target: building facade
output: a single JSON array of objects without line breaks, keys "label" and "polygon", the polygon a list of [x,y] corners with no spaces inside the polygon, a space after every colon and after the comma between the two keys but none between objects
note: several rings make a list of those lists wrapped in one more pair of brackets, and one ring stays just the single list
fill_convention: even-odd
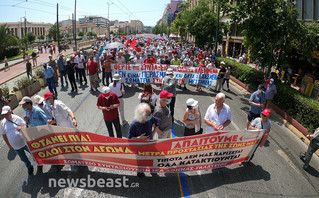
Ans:
[{"label": "building facade", "polygon": [[105,17],[93,16],[86,16],[83,18],[79,18],[79,22],[80,24],[91,23],[95,23],[96,27],[107,28],[108,26],[108,19],[104,18]]},{"label": "building facade", "polygon": [[298,18],[299,20],[303,20],[307,22],[319,21],[319,0],[296,0],[296,9],[297,9],[299,13],[299,17]]},{"label": "building facade", "polygon": [[8,29],[8,33],[10,33],[14,36],[20,39],[24,37],[26,32],[27,33],[31,32],[36,36],[45,36],[47,35],[50,28],[51,28],[52,24],[47,23],[29,22],[27,20],[26,24],[23,22],[16,22],[0,23],[0,25],[6,24]]}]

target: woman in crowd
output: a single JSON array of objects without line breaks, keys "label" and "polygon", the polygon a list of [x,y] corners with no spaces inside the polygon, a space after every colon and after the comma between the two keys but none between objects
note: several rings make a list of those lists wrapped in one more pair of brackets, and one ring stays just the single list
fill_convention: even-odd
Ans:
[{"label": "woman in crowd", "polygon": [[157,98],[156,94],[153,90],[152,85],[149,83],[145,83],[143,92],[138,95],[139,104],[140,103],[146,103],[150,105],[152,113],[153,113],[154,109],[156,105]]},{"label": "woman in crowd", "polygon": [[201,114],[199,106],[197,101],[192,98],[189,98],[186,102],[187,108],[185,111],[183,118],[183,122],[185,123],[184,134],[184,136],[190,136],[200,134],[202,133],[201,126]]}]

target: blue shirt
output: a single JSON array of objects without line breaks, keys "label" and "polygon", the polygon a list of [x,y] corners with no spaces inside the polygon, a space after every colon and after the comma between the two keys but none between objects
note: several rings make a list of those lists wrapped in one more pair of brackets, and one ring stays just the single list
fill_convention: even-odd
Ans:
[{"label": "blue shirt", "polygon": [[66,70],[65,69],[65,64],[66,66],[65,61],[63,58],[59,58],[57,62],[58,66],[59,66],[59,70],[62,71]]},{"label": "blue shirt", "polygon": [[[251,95],[249,100],[255,103],[259,104],[263,104],[265,100],[265,92],[262,92],[262,93],[261,97],[258,93],[258,91],[256,91],[252,94]],[[255,114],[260,114],[262,110],[262,107],[258,107],[251,105],[250,106],[250,111]]]},{"label": "blue shirt", "polygon": [[157,126],[159,125],[159,120],[157,118],[151,117],[153,118],[145,123],[140,123],[135,120],[132,122],[129,128],[128,135],[128,139],[131,139],[133,137],[137,137],[145,133],[145,136],[149,136],[150,141],[151,140],[153,139],[152,132],[152,127],[154,123],[156,127]]},{"label": "blue shirt", "polygon": [[31,116],[29,112],[26,113],[27,118],[28,116],[29,121],[29,125],[30,127],[34,127],[38,126],[45,125],[47,124],[47,120],[52,119],[49,115],[48,115],[40,108],[36,106],[33,106]]},{"label": "blue shirt", "polygon": [[47,66],[47,70],[46,71],[44,67],[43,70],[43,71],[46,79],[51,78],[52,78],[55,72],[54,71],[52,67],[51,66]]}]

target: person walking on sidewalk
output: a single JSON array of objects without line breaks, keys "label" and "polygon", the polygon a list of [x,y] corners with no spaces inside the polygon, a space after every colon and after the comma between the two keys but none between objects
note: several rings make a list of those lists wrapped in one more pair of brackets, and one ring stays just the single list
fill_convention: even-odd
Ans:
[{"label": "person walking on sidewalk", "polygon": [[29,63],[29,58],[27,58],[26,61],[26,73],[29,80],[30,78],[31,76],[32,78],[32,66],[30,62]]},{"label": "person walking on sidewalk", "polygon": [[55,73],[52,67],[51,66],[47,66],[47,63],[43,63],[43,71],[46,79],[47,85],[48,83],[48,87],[50,91],[50,92],[54,93],[57,98],[58,95],[54,79],[54,73]]},{"label": "person walking on sidewalk", "polygon": [[223,80],[225,76],[226,70],[224,66],[225,64],[223,60],[220,64],[220,68],[219,73],[217,79],[217,81],[215,91],[220,92],[221,90]]},{"label": "person walking on sidewalk", "polygon": [[33,67],[37,66],[37,54],[34,50],[31,55],[33,63]]},{"label": "person walking on sidewalk", "polygon": [[27,146],[23,136],[21,132],[21,129],[26,127],[26,124],[24,120],[18,116],[13,114],[12,109],[8,106],[4,106],[1,113],[4,117],[4,118],[1,123],[1,133],[3,136],[3,138],[11,151],[13,149],[20,158],[22,162],[24,162],[26,167],[28,168],[28,174],[32,176],[34,169],[32,165],[25,152],[30,152]]},{"label": "person walking on sidewalk", "polygon": [[313,153],[315,153],[319,148],[319,128],[317,128],[314,133],[315,134],[310,135],[309,133],[307,136],[311,141],[306,152],[300,154],[300,159],[304,162],[303,169],[307,169],[311,160]]},{"label": "person walking on sidewalk", "polygon": [[4,57],[5,69],[4,71],[10,70],[8,63],[8,60],[6,56]]}]

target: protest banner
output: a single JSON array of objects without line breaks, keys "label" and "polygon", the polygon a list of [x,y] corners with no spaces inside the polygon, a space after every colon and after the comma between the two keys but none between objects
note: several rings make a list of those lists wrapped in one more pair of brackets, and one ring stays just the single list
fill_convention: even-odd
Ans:
[{"label": "protest banner", "polygon": [[48,164],[62,164],[67,165],[90,166],[138,172],[180,172],[201,170],[218,168],[240,162],[249,160],[263,135],[262,131],[224,131],[194,136],[183,137],[150,141],[140,141],[116,138],[96,134],[88,132],[82,132],[75,129],[52,126],[41,126],[21,130],[27,142],[27,144],[34,158],[39,165]]},{"label": "protest banner", "polygon": [[219,69],[213,68],[191,67],[173,65],[167,66],[169,65],[155,64],[112,64],[113,74],[118,73],[125,83],[144,83],[161,84],[163,79],[166,75],[167,68],[172,68],[174,72],[174,77],[179,80],[177,81],[181,84],[203,85],[214,86],[216,85]]}]

